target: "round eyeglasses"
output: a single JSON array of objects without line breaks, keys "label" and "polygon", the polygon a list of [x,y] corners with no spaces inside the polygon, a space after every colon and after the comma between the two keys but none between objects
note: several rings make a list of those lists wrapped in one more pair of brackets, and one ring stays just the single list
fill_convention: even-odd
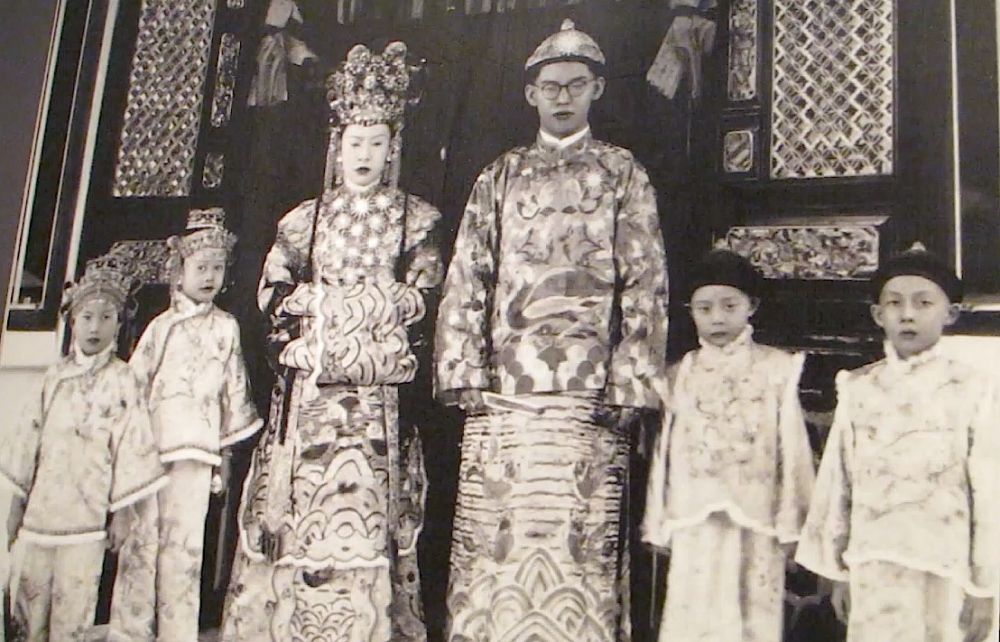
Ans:
[{"label": "round eyeglasses", "polygon": [[593,79],[580,77],[572,80],[568,83],[560,83],[553,81],[546,81],[536,85],[544,98],[548,100],[556,100],[564,88],[571,98],[575,98],[580,97],[589,87]]}]

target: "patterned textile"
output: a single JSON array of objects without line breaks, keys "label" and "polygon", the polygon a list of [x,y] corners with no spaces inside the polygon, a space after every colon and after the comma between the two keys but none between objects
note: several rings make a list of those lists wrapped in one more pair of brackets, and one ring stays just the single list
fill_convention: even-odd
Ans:
[{"label": "patterned textile", "polygon": [[172,306],[152,320],[143,333],[130,360],[130,364],[145,387],[154,430],[159,443],[161,459],[165,462],[193,459],[213,466],[220,463],[220,450],[251,436],[263,425],[250,397],[245,364],[240,343],[240,329],[234,317],[211,303],[197,304],[179,291],[172,292]]},{"label": "patterned textile", "polygon": [[105,548],[104,541],[49,546],[31,543],[27,545],[26,558],[16,602],[12,610],[10,642],[45,642],[52,641],[83,642],[90,639],[89,634],[93,626]]},{"label": "patterned textile", "polygon": [[[241,548],[227,602],[222,640],[425,640],[415,546],[422,523],[426,481],[419,441],[414,430],[400,430],[395,386],[364,387],[324,386],[298,418],[297,443],[287,448],[269,438],[257,451],[245,490],[241,520]],[[276,566],[267,562],[261,549],[261,536],[278,490],[293,498],[276,528],[279,558]],[[393,432],[400,436],[398,470],[390,471],[389,443]],[[395,492],[388,487],[397,476]],[[390,497],[396,498],[396,505],[390,508]],[[287,486],[274,483],[285,478]]]},{"label": "patterned textile", "polygon": [[533,417],[514,409],[469,417],[465,428],[453,540],[448,604],[451,618],[448,637],[452,642],[519,642],[525,640],[600,642],[629,639],[628,609],[622,587],[627,585],[627,552],[623,547],[622,493],[627,481],[629,443],[626,434],[597,418],[602,408],[593,394],[577,393],[570,395],[525,395],[516,400],[542,406],[542,414]]},{"label": "patterned textile", "polygon": [[129,532],[118,553],[118,566],[113,592],[107,636],[107,642],[151,642],[156,639],[156,574],[159,545],[159,503],[155,496],[136,505]]},{"label": "patterned textile", "polygon": [[169,464],[168,473],[169,483],[158,492],[156,500],[140,507],[140,518],[132,530],[119,556],[119,568],[113,595],[109,640],[151,641],[155,638],[161,642],[196,642],[198,634],[201,577],[206,518],[210,493],[211,466],[195,460],[186,460]]},{"label": "patterned textile", "polygon": [[703,522],[711,513],[726,513],[736,525],[783,542],[796,542],[807,512],[814,481],[813,460],[798,396],[798,383],[804,357],[752,342],[752,329],[748,327],[742,335],[722,349],[702,342],[702,347],[684,356],[671,391],[672,407],[665,417],[652,464],[643,533],[645,542],[668,549],[673,530]]},{"label": "patterned textile", "polygon": [[6,483],[14,494],[27,502],[17,537],[25,541],[49,545],[65,545],[104,539],[107,515],[154,493],[164,482],[139,385],[127,365],[116,357],[110,349],[91,357],[73,353],[48,370],[43,379],[41,390],[27,400],[19,420],[0,436],[0,482]]},{"label": "patterned textile", "polygon": [[721,348],[702,342],[701,349],[689,352],[681,362],[671,392],[672,408],[665,415],[651,468],[642,538],[656,547],[672,550],[660,640],[775,642],[781,639],[785,555],[780,544],[797,541],[814,483],[812,455],[798,397],[798,384],[804,358],[752,342],[752,329],[748,326],[738,338]]},{"label": "patterned textile", "polygon": [[172,464],[168,473],[171,482],[158,493],[159,525],[159,550],[157,558],[156,613],[158,640],[165,642],[196,642],[198,632],[201,577],[206,516],[208,508],[212,467],[197,461],[181,461]]},{"label": "patterned textile", "polygon": [[991,380],[965,365],[941,355],[939,346],[902,361],[887,341],[885,359],[855,371],[837,374],[838,405],[819,471],[817,485],[798,550],[797,560],[817,573],[836,580],[854,582],[855,567],[879,560],[948,579],[972,596],[997,596],[1000,564],[1000,469],[995,465],[1000,453],[1000,396]]},{"label": "patterned textile", "polygon": [[172,292],[171,307],[152,320],[139,341],[130,362],[145,391],[162,462],[169,463],[169,485],[161,490],[154,505],[141,507],[138,523],[122,547],[116,583],[110,630],[112,639],[149,640],[155,631],[159,639],[174,642],[194,641],[197,633],[203,542],[210,490],[211,468],[221,462],[220,450],[255,434],[263,424],[250,398],[237,321],[212,303],[197,304],[177,289]]},{"label": "patterned textile", "polygon": [[964,642],[965,636],[958,623],[965,593],[958,584],[933,573],[923,572],[888,562],[870,561],[852,566],[850,579],[851,607],[849,616],[847,642]]},{"label": "patterned textile", "polygon": [[[439,284],[443,272],[432,232],[440,214],[424,201],[393,189],[378,187],[359,194],[340,188],[298,206],[280,220],[277,238],[265,261],[259,292],[260,307],[271,314],[274,328],[270,338],[279,363],[287,367],[290,377],[281,379],[273,394],[268,431],[255,452],[245,487],[240,516],[240,545],[227,600],[221,640],[321,640],[425,640],[415,546],[422,525],[426,479],[417,429],[399,411],[399,385],[413,380],[417,364],[410,340],[424,314],[423,292]],[[276,564],[266,560],[264,540],[275,542]],[[309,247],[317,211],[315,248]],[[312,371],[295,366],[309,363],[322,366]]]},{"label": "patterned textile", "polygon": [[785,554],[775,538],[740,526],[723,513],[715,513],[699,523],[677,529],[672,536],[666,599],[658,638],[660,642],[780,642],[782,638]]},{"label": "patterned textile", "polygon": [[484,170],[473,187],[458,234],[439,313],[436,343],[436,386],[444,401],[461,389],[487,389],[510,395],[550,392],[603,391],[605,404],[655,408],[660,404],[656,388],[665,368],[667,280],[655,195],[644,170],[626,150],[592,139],[589,134],[560,151],[539,139],[534,146],[509,151]]}]

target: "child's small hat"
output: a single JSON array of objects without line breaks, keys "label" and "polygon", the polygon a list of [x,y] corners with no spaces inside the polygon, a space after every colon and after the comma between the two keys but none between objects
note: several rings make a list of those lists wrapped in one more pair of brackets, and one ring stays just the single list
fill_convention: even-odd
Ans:
[{"label": "child's small hat", "polygon": [[168,245],[184,259],[202,249],[224,249],[229,255],[237,242],[237,237],[225,228],[225,213],[222,207],[215,207],[206,209],[195,209],[190,211],[187,218],[186,233],[182,236],[175,236],[168,239]]},{"label": "child's small hat", "polygon": [[102,300],[112,304],[120,314],[122,310],[130,291],[129,280],[123,272],[112,265],[103,264],[99,262],[89,262],[84,273],[75,284],[70,284],[64,289],[62,311],[71,314],[86,302],[94,300]]},{"label": "child's small hat", "polygon": [[881,266],[872,279],[871,290],[873,300],[878,301],[885,284],[894,277],[908,275],[923,277],[937,284],[945,293],[951,302],[956,303],[961,302],[963,295],[963,284],[949,265],[928,250],[921,243],[916,242],[909,249],[890,258]]},{"label": "child's small hat", "polygon": [[727,285],[740,290],[749,297],[759,297],[762,283],[761,275],[748,259],[730,250],[722,248],[716,248],[707,253],[693,267],[689,297],[693,295],[700,287],[711,285]]}]

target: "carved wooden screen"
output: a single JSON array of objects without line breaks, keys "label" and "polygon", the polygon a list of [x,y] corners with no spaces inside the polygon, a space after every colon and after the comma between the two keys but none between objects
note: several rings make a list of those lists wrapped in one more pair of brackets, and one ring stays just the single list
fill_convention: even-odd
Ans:
[{"label": "carved wooden screen", "polygon": [[[749,255],[773,283],[777,299],[806,301],[794,315],[762,313],[762,333],[785,344],[869,354],[879,351],[877,331],[864,320],[864,282],[876,270],[882,258],[918,238],[945,256],[952,255],[954,232],[949,226],[954,189],[950,178],[950,98],[947,91],[930,92],[930,86],[949,87],[950,45],[939,36],[949,22],[948,7],[928,0],[900,3],[893,0],[830,2],[823,0],[730,0],[720,5],[725,46],[720,74],[727,88],[720,102],[714,166],[725,190],[723,226],[714,231],[720,242]],[[831,301],[830,315],[809,307]]]},{"label": "carved wooden screen", "polygon": [[822,439],[833,402],[833,375],[838,368],[856,366],[879,356],[882,336],[869,317],[867,282],[884,258],[918,239],[942,255],[953,258],[955,241],[951,75],[950,6],[932,0],[831,2],[824,0],[729,0],[719,5],[723,44],[716,72],[726,88],[717,103],[717,130],[706,135],[713,140],[712,163],[722,195],[713,214],[716,241],[749,257],[767,277],[769,291],[753,323],[761,340],[811,353],[803,383],[804,399]]}]

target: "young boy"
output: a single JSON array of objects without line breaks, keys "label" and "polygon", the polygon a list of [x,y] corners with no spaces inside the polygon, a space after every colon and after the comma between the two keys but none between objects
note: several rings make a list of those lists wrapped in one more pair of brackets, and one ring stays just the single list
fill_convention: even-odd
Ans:
[{"label": "young boy", "polygon": [[750,320],[758,305],[759,275],[746,258],[721,248],[706,255],[695,267],[690,305],[701,347],[686,354],[679,366],[669,397],[671,402],[652,463],[643,539],[656,547],[671,550],[666,598],[659,635],[661,641],[781,642],[782,637],[785,560],[799,535],[814,482],[813,462],[797,391],[804,358],[753,342]]},{"label": "young boy", "polygon": [[938,342],[943,330],[958,318],[963,284],[945,264],[918,245],[886,262],[874,279],[872,317],[885,333],[885,359],[857,370],[837,375],[838,404],[796,560],[834,583],[833,604],[839,618],[848,625],[848,640],[855,642],[956,642],[986,640],[996,604],[1000,543],[997,459],[1000,455],[1000,400],[992,380],[941,353]]},{"label": "young boy", "polygon": [[69,354],[45,373],[40,391],[28,400],[20,420],[0,437],[0,480],[14,496],[9,522],[5,505],[0,520],[17,537],[13,549],[11,593],[14,639],[39,640],[79,640],[93,627],[105,546],[117,549],[129,528],[131,506],[155,493],[165,483],[140,386],[128,366],[115,355],[116,340],[127,290],[118,271],[99,266],[88,269],[78,283],[67,290],[65,308],[71,320],[73,342]]},{"label": "young boy", "polygon": [[[222,287],[230,254],[236,239],[224,226],[224,211],[218,208],[190,212],[186,235],[170,239],[173,284],[170,308],[152,320],[140,338],[130,362],[144,388],[162,463],[166,464],[169,483],[158,494],[158,524],[151,526],[151,515],[142,521],[142,535],[128,545],[129,551],[115,593],[121,607],[112,613],[111,639],[147,639],[155,628],[159,640],[170,642],[196,642],[200,607],[200,582],[206,517],[211,490],[228,484],[229,447],[255,434],[262,424],[250,397],[237,320],[213,304]],[[158,531],[158,549],[155,556],[155,626],[150,608],[148,576],[152,574],[150,533]],[[217,466],[220,479],[213,479]]]}]

